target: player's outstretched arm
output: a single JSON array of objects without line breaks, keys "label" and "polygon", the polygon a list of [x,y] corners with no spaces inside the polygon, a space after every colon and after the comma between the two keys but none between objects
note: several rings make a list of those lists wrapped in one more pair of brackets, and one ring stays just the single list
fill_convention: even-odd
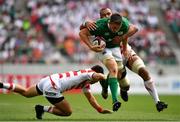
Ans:
[{"label": "player's outstretched arm", "polygon": [[96,99],[93,95],[92,93],[88,92],[84,92],[85,95],[92,107],[96,109],[99,113],[105,114],[109,114],[113,112],[112,111],[107,109],[102,108],[98,103]]},{"label": "player's outstretched arm", "polygon": [[106,76],[104,74],[100,73],[93,73],[92,77],[93,81],[98,82],[96,81],[106,80]]}]

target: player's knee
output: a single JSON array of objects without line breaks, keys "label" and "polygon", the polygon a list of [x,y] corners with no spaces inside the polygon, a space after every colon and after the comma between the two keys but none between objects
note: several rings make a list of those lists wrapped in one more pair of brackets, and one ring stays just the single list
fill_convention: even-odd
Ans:
[{"label": "player's knee", "polygon": [[121,79],[125,78],[127,73],[125,68],[123,68],[123,69],[118,71],[118,80],[123,80]]},{"label": "player's knee", "polygon": [[22,95],[27,98],[30,98],[34,96],[32,95],[28,92],[27,91],[23,91],[22,93],[21,91],[21,95]]},{"label": "player's knee", "polygon": [[125,91],[128,91],[130,89],[130,85],[123,87],[121,85],[121,89]]},{"label": "player's knee", "polygon": [[145,65],[143,61],[139,59],[139,60],[134,61],[134,63],[132,65],[131,70],[136,73],[139,74],[139,70],[146,67],[145,66]]},{"label": "player's knee", "polygon": [[119,85],[122,90],[128,91],[130,87],[129,79],[126,77],[120,80],[119,81]]},{"label": "player's knee", "polygon": [[63,114],[66,116],[71,116],[72,112],[73,111],[67,111]]},{"label": "player's knee", "polygon": [[116,75],[117,77],[118,71],[116,68],[114,68],[109,70],[109,74],[112,76],[115,76]]}]

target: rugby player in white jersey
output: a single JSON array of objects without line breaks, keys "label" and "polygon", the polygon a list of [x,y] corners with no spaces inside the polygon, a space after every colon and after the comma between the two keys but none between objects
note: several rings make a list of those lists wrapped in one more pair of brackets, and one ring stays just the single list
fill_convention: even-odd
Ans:
[{"label": "rugby player in white jersey", "polygon": [[47,106],[37,105],[35,106],[36,116],[37,119],[42,119],[43,112],[47,112],[55,115],[62,116],[69,116],[72,114],[72,110],[68,101],[64,98],[63,93],[64,92],[72,89],[81,88],[84,94],[93,108],[97,110],[100,113],[104,114],[108,113],[112,113],[112,111],[107,109],[102,108],[98,103],[93,95],[90,90],[90,84],[93,84],[101,80],[105,80],[105,77],[103,73],[104,71],[102,67],[98,65],[96,65],[92,67],[91,68],[77,71],[70,71],[65,73],[53,74],[44,78],[43,78],[36,84],[28,88],[27,89],[17,84],[11,83],[6,83],[0,82],[0,88],[2,88],[10,90],[13,92],[19,93],[21,95],[28,98],[41,95],[45,96],[46,98],[53,106]]},{"label": "rugby player in white jersey", "polygon": [[[155,87],[154,82],[151,77],[150,74],[146,68],[146,67],[143,61],[135,52],[128,43],[127,45],[127,50],[126,54],[125,59],[124,59],[126,63],[124,65],[130,69],[132,71],[139,75],[144,81],[144,85],[147,90],[152,97],[153,97],[154,101],[156,104],[157,111],[159,111],[159,112],[166,108],[167,108],[167,104],[161,101],[160,100],[157,91]],[[119,79],[120,92],[121,96],[124,101],[128,101],[128,96],[127,91],[128,91],[130,86],[128,78],[126,76],[126,69],[124,68],[122,77],[120,78]],[[109,17],[112,15],[112,10],[109,8],[102,8],[100,11],[100,18],[104,18]],[[85,27],[89,29],[87,30],[95,30],[96,28],[96,23],[92,21],[86,21],[86,23],[84,23],[84,27],[82,24],[81,29]],[[108,94],[108,87],[107,85],[105,86],[102,85],[103,89],[102,90],[102,94],[103,98],[107,98]],[[117,36],[116,36],[113,41],[115,43],[120,43],[121,48],[120,49],[123,49],[122,45],[122,41],[121,37]],[[108,83],[103,83],[104,85]],[[123,50],[121,50],[122,53]]]}]

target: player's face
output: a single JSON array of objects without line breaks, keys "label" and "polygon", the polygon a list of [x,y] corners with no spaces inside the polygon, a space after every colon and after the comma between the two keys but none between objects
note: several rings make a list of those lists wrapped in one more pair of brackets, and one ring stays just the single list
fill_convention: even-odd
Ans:
[{"label": "player's face", "polygon": [[112,22],[110,22],[109,25],[109,29],[114,33],[118,32],[121,27],[121,24]]},{"label": "player's face", "polygon": [[100,11],[100,17],[103,18],[107,18],[111,16],[112,15],[112,11],[111,10],[107,8],[107,9]]}]

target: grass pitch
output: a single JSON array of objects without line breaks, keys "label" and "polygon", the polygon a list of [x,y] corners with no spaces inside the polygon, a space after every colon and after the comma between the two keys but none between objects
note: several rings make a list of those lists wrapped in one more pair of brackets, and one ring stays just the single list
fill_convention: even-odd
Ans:
[{"label": "grass pitch", "polygon": [[[167,109],[162,112],[157,112],[155,105],[152,99],[149,95],[130,95],[129,97],[129,101],[124,103],[121,99],[122,104],[121,107],[118,111],[111,114],[100,114],[93,109],[90,105],[86,99],[83,94],[65,94],[65,97],[69,102],[73,110],[73,114],[69,117],[61,117],[45,113],[43,117],[43,121],[49,121],[53,122],[58,121],[67,121],[65,122],[72,121],[180,121],[180,96],[178,95],[172,95],[168,96],[166,95],[160,96],[161,100],[167,102],[168,104],[168,109]],[[35,104],[50,105],[44,97],[25,98],[19,95],[15,94],[0,94],[0,121],[19,121],[17,122],[24,121],[38,121],[40,120],[36,120],[35,115],[34,108]],[[99,95],[95,95],[95,98],[96,96],[98,102],[104,107],[110,109],[112,108],[111,97],[110,95],[107,100],[101,99],[103,98]]]}]

